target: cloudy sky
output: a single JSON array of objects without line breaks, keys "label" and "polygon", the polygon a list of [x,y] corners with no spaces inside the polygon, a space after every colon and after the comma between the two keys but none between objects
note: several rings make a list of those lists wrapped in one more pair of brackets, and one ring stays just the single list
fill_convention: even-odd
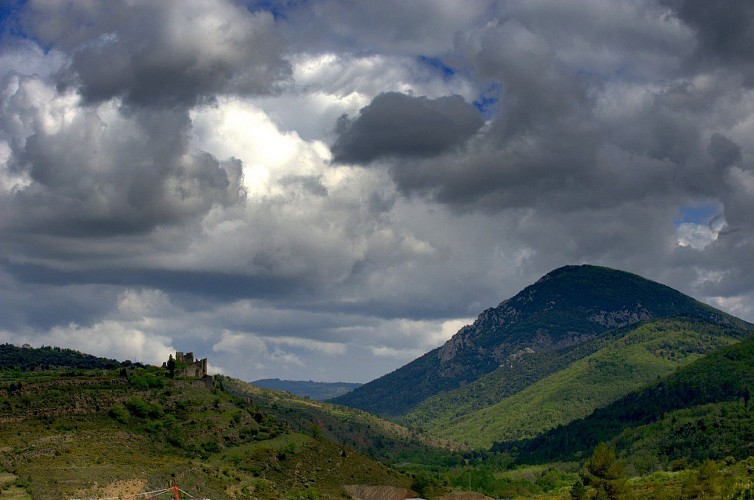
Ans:
[{"label": "cloudy sky", "polygon": [[0,342],[68,347],[110,357],[160,363],[175,349],[209,357],[212,370],[249,380],[265,377],[365,382],[394,369],[442,343],[484,309],[498,304],[552,269],[566,264],[591,263],[621,268],[667,284],[750,321],[754,320],[754,4],[749,0],[661,0],[359,1],[5,0],[0,17]]}]

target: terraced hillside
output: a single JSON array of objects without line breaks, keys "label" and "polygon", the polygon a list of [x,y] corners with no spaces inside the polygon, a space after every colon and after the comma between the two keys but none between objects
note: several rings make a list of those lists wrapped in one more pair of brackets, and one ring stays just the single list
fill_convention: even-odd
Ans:
[{"label": "terraced hillside", "polygon": [[168,379],[161,369],[153,367],[85,370],[60,368],[49,371],[23,371],[7,368],[0,371],[0,472],[15,479],[4,486],[27,492],[34,498],[104,497],[156,490],[175,482],[192,495],[220,498],[344,497],[347,485],[378,485],[407,488],[411,479],[353,449],[327,439],[315,426],[299,432],[259,403],[225,392],[217,379]]}]

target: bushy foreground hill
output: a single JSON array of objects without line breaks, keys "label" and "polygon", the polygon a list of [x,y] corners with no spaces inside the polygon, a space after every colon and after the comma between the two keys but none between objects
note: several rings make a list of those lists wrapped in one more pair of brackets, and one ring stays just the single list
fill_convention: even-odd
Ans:
[{"label": "bushy foreground hill", "polygon": [[[681,316],[692,316],[714,324],[747,329],[750,325],[667,287],[633,274],[602,267],[584,265],[563,267],[552,272],[495,308],[484,311],[472,325],[464,327],[445,344],[393,372],[368,383],[332,401],[390,417],[401,417],[430,397],[470,384],[503,366],[513,364],[532,353],[548,353],[540,359],[566,354],[569,361],[591,353],[589,349],[575,350],[571,348],[600,337],[613,330],[653,319]],[[545,363],[520,379],[519,389],[563,367],[563,363]],[[493,404],[500,400],[486,396],[487,403]]]},{"label": "bushy foreground hill", "polygon": [[328,439],[316,424],[296,429],[260,402],[222,390],[231,379],[168,379],[160,368],[117,368],[113,369],[26,371],[0,369],[0,470],[4,478],[15,477],[16,486],[28,491],[33,498],[101,497],[133,494],[163,488],[173,482],[192,495],[213,498],[348,498],[345,485],[377,485],[399,489],[408,487],[412,480],[348,447]]}]

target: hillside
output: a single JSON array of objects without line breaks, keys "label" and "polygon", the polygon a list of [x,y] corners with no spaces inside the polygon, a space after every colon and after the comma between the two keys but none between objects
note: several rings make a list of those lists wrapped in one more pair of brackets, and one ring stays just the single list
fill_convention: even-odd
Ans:
[{"label": "hillside", "polygon": [[[119,367],[114,369],[74,370],[0,370],[0,471],[4,480],[10,477],[14,488],[27,491],[33,498],[60,498],[127,495],[164,488],[172,482],[193,495],[214,498],[291,498],[344,497],[346,485],[377,485],[401,489],[410,486],[410,479],[354,450],[328,439],[317,425],[298,429],[277,415],[282,408],[267,407],[262,398],[238,397],[222,389],[231,379],[169,379],[160,368]],[[322,426],[329,427],[327,414],[320,414]]]},{"label": "hillside", "polygon": [[295,395],[320,401],[328,400],[345,394],[362,385],[359,383],[335,382],[334,383],[310,381],[303,381],[283,380],[275,378],[276,379],[262,379],[251,382],[251,384],[262,388],[286,391]]},{"label": "hillside", "polygon": [[216,379],[225,391],[238,397],[252,401],[298,432],[310,432],[314,426],[327,439],[355,449],[374,457],[395,462],[407,455],[413,456],[440,453],[453,445],[446,440],[418,432],[361,410],[303,398],[294,395],[287,392],[266,389],[231,378],[217,375]]},{"label": "hillside", "polygon": [[[612,330],[652,319],[684,315],[697,317],[713,323],[748,328],[747,324],[668,287],[633,274],[602,267],[584,265],[559,267],[513,297],[482,313],[473,324],[463,328],[442,346],[398,369],[332,401],[390,417],[401,417],[429,397],[470,384],[503,365],[513,363],[531,353],[563,353],[588,355],[589,351],[565,351],[597,338]],[[527,379],[527,385],[561,367],[556,363],[549,369],[534,370]]]},{"label": "hillside", "polygon": [[433,418],[425,418],[424,426],[427,430],[445,438],[469,444],[477,448],[488,448],[495,441],[510,441],[535,436],[547,430],[585,416],[632,391],[673,373],[677,369],[719,348],[736,342],[746,335],[746,331],[725,327],[700,320],[671,318],[645,322],[602,337],[598,343],[602,345],[594,353],[572,362],[565,367],[541,379],[485,408],[469,413],[441,413]]},{"label": "hillside", "polygon": [[598,442],[611,441],[616,445],[620,453],[640,470],[668,464],[675,459],[698,463],[706,459],[722,459],[726,457],[741,459],[754,455],[754,406],[751,401],[754,388],[754,338],[749,338],[736,344],[722,348],[678,370],[665,378],[642,389],[632,392],[585,417],[531,439],[496,444],[493,448],[498,451],[517,450],[519,462],[525,463],[580,459],[587,455]]}]

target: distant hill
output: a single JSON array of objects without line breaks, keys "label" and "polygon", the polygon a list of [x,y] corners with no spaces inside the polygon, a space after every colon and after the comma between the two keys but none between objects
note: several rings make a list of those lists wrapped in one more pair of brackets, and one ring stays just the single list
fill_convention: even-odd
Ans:
[{"label": "distant hill", "polygon": [[[464,327],[443,345],[391,373],[370,382],[331,401],[394,418],[406,415],[428,398],[447,395],[450,399],[439,401],[437,407],[461,402],[477,409],[492,405],[576,361],[595,352],[601,345],[595,341],[609,332],[654,319],[684,316],[724,327],[750,329],[751,325],[702,303],[671,288],[630,273],[603,267],[580,265],[556,269],[508,300],[483,312],[472,325]],[[481,385],[484,376],[497,370],[506,373],[512,384],[493,382],[500,387],[488,390]],[[456,389],[470,387],[466,395],[452,392]]]},{"label": "distant hill", "polygon": [[334,383],[323,382],[283,380],[276,378],[274,379],[262,379],[251,382],[254,385],[265,388],[286,391],[299,396],[321,401],[328,400],[345,394],[363,385],[359,383],[336,382]]}]

